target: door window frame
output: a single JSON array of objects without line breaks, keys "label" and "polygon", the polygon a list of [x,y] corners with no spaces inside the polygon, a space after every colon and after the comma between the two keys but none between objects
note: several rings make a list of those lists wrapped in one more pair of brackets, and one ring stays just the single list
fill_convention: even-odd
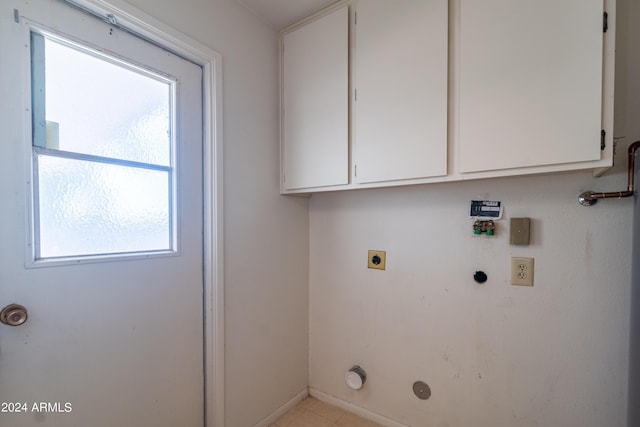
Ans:
[{"label": "door window frame", "polygon": [[[30,43],[31,81],[31,121],[32,125],[31,162],[30,239],[28,246],[27,267],[32,268],[89,263],[143,259],[180,255],[179,242],[180,242],[177,205],[178,199],[176,148],[176,102],[177,92],[176,78],[162,72],[120,57],[114,53],[99,50],[85,41],[64,34],[25,18],[25,43]],[[101,156],[79,152],[46,148],[46,134],[37,124],[45,121],[45,109],[47,90],[45,83],[45,40],[49,40],[76,51],[113,65],[118,66],[168,85],[170,138],[169,139],[169,163],[165,165]],[[164,248],[100,253],[78,254],[59,256],[42,256],[40,248],[42,243],[40,210],[39,165],[38,160],[40,156],[56,157],[137,169],[145,169],[167,173],[168,207],[168,247]]]}]

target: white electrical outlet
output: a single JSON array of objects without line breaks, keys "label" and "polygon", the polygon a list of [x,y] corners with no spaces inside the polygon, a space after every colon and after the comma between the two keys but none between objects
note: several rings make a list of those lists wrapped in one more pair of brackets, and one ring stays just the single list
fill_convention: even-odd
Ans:
[{"label": "white electrical outlet", "polygon": [[529,286],[533,286],[534,274],[534,258],[511,257],[511,285]]}]

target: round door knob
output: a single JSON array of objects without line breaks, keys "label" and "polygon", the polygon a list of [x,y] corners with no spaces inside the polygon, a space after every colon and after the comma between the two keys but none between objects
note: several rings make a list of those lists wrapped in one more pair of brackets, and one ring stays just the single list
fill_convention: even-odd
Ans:
[{"label": "round door knob", "polygon": [[26,308],[20,305],[16,304],[10,304],[0,311],[0,322],[10,326],[17,326],[21,325],[27,321],[28,315]]}]

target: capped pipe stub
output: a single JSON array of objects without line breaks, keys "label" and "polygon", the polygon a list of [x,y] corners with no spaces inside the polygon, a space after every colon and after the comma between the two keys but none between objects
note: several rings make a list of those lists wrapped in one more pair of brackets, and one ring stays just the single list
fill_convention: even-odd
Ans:
[{"label": "capped pipe stub", "polygon": [[597,203],[598,199],[592,197],[595,193],[591,191],[585,191],[579,195],[578,202],[583,206],[591,206]]},{"label": "capped pipe stub", "polygon": [[345,377],[345,381],[348,387],[354,390],[360,390],[363,386],[366,381],[366,373],[360,366],[356,365],[350,369],[346,372]]}]

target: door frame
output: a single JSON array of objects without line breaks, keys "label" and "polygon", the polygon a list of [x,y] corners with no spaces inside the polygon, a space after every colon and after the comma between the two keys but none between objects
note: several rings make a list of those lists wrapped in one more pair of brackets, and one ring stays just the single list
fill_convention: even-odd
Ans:
[{"label": "door frame", "polygon": [[141,10],[132,6],[121,0],[63,0],[69,3],[75,5],[107,20],[115,21],[117,25],[202,67],[203,71],[203,209],[204,232],[203,237],[204,299],[203,303],[204,325],[204,381],[205,427],[224,427],[224,314],[223,229],[223,173],[222,88],[222,58],[221,54],[150,16]]}]

